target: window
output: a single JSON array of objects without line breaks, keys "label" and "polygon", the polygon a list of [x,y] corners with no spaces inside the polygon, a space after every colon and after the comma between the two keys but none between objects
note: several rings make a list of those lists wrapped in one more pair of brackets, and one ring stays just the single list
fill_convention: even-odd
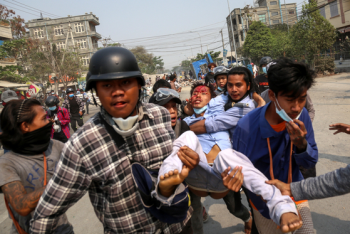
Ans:
[{"label": "window", "polygon": [[326,18],[325,7],[321,7],[323,8],[320,8],[320,14],[325,18]]},{"label": "window", "polygon": [[279,20],[273,20],[273,24],[279,24]]},{"label": "window", "polygon": [[44,38],[44,30],[42,28],[38,28],[34,30],[34,37],[37,38]]},{"label": "window", "polygon": [[57,26],[54,27],[54,32],[56,36],[63,35],[64,34],[63,31],[63,26],[61,25]]},{"label": "window", "polygon": [[289,10],[289,14],[294,14],[294,10]]},{"label": "window", "polygon": [[83,23],[75,23],[75,32],[78,33],[84,32],[84,28]]},{"label": "window", "polygon": [[266,23],[266,15],[264,14],[258,15],[259,17],[259,21],[263,22],[261,23]]},{"label": "window", "polygon": [[330,7],[331,17],[334,17],[339,15],[338,8],[338,4],[337,0],[335,1],[331,3],[330,2]]},{"label": "window", "polygon": [[260,7],[262,6],[266,6],[267,4],[266,5],[266,0],[260,0],[258,3]]},{"label": "window", "polygon": [[277,1],[272,1],[271,0],[270,5],[277,5]]},{"label": "window", "polygon": [[83,56],[85,57],[81,57],[81,58],[83,65],[84,66],[88,66],[89,64],[89,60],[90,60],[88,56]]},{"label": "window", "polygon": [[275,16],[279,15],[278,12],[271,12],[271,16]]},{"label": "window", "polygon": [[78,38],[77,43],[78,48],[83,49],[87,48],[87,44],[86,39],[79,39]]},{"label": "window", "polygon": [[58,50],[64,50],[65,48],[65,42],[58,42],[56,43],[57,49]]}]

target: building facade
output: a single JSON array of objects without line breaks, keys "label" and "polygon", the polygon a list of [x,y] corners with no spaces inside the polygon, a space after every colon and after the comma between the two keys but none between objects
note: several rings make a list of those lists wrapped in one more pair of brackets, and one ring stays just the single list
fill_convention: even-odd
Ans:
[{"label": "building facade", "polygon": [[88,66],[92,54],[97,51],[98,46],[98,42],[101,38],[100,34],[96,32],[96,26],[99,25],[99,18],[91,12],[89,13],[91,14],[85,13],[85,15],[73,16],[68,15],[68,17],[54,19],[48,18],[35,19],[29,20],[26,24],[29,30],[27,33],[28,37],[39,39],[44,39],[49,40],[56,44],[58,50],[65,49],[74,48],[78,51],[84,66]]},{"label": "building facade", "polygon": [[[9,23],[5,21],[0,21],[0,45],[3,45],[4,41],[10,40],[13,38],[12,35],[11,28]],[[14,58],[4,58],[0,60],[0,66],[2,67],[14,65],[18,65],[17,64]]]},{"label": "building facade", "polygon": [[327,0],[329,1],[322,0],[318,0],[317,3],[319,9],[322,16],[328,20],[340,33],[346,33],[350,32],[350,2],[347,0]]},{"label": "building facade", "polygon": [[[235,8],[231,13],[232,20],[232,24],[235,40],[235,44],[236,48],[243,46],[247,32],[249,29],[249,22],[254,21],[260,21],[266,25],[271,26],[281,24],[286,24],[291,26],[295,24],[298,18],[297,7],[296,3],[286,4],[281,4],[281,0],[257,0],[258,6],[253,8],[245,9]],[[234,46],[232,33],[231,26],[231,22],[230,15],[226,17],[231,51],[234,51]]]}]

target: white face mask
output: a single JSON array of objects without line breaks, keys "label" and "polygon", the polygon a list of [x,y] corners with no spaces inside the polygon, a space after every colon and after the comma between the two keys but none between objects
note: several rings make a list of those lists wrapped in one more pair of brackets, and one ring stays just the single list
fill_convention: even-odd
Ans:
[{"label": "white face mask", "polygon": [[[136,116],[129,116],[129,117],[125,119],[121,118],[116,118],[112,117],[112,118],[118,127],[114,126],[113,126],[116,132],[122,136],[129,136],[133,134],[139,127],[139,125],[137,121],[138,119],[138,115],[134,115]],[[136,125],[135,123],[136,122]]]},{"label": "white face mask", "polygon": [[[288,122],[293,121],[285,111],[286,110],[282,109],[278,102],[276,95],[275,94],[276,104],[278,105],[275,105],[276,109],[276,113],[285,121]],[[302,112],[301,110],[300,114],[294,119],[299,119],[300,116]],[[277,106],[281,109],[282,110],[278,110]]]}]

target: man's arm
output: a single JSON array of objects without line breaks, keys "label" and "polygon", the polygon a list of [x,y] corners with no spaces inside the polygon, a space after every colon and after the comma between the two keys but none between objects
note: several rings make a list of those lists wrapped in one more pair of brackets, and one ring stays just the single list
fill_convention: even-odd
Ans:
[{"label": "man's arm", "polygon": [[309,178],[309,179],[294,183],[291,184],[291,192],[296,200],[307,200],[320,199],[324,198],[337,196],[345,194],[350,193],[350,165],[346,166],[348,167],[338,169],[334,171],[328,173],[314,178]]},{"label": "man's arm", "polygon": [[77,97],[77,101],[79,105],[79,112],[83,112],[84,110],[84,101],[83,103],[81,99]]},{"label": "man's arm", "polygon": [[65,99],[62,104],[62,108],[64,108],[68,110],[68,103],[67,99]]},{"label": "man's arm", "polygon": [[10,204],[13,209],[20,215],[22,216],[26,216],[30,214],[36,207],[39,200],[45,188],[45,187],[40,188],[32,192],[27,194],[27,193],[21,181],[14,181],[9,183],[2,186],[1,189],[6,199]]},{"label": "man's arm", "polygon": [[87,170],[82,161],[80,154],[78,154],[77,149],[81,150],[81,146],[74,146],[72,141],[68,141],[65,145],[58,163],[56,172],[48,184],[41,198],[40,199],[31,222],[31,226],[30,233],[36,234],[46,233],[51,230],[56,221],[57,217],[64,213],[84,195],[90,186],[91,182],[91,178],[87,174]]},{"label": "man's arm", "polygon": [[283,195],[293,196],[296,201],[303,200],[309,200],[320,199],[342,195],[350,193],[350,165],[346,166],[348,167],[338,169],[336,170],[320,176],[296,182],[289,184],[284,183],[278,180],[273,180],[265,182],[275,186],[280,190]]}]

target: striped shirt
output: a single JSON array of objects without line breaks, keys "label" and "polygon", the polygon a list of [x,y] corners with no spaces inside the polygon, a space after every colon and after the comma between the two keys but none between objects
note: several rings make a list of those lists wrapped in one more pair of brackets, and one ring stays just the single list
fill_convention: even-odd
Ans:
[{"label": "striped shirt", "polygon": [[139,128],[132,136],[116,139],[112,138],[105,126],[114,124],[110,115],[102,109],[78,130],[65,145],[55,175],[50,181],[37,206],[31,225],[31,233],[50,233],[56,218],[79,200],[85,193],[89,191],[90,199],[98,218],[103,224],[105,233],[155,233],[159,228],[166,234],[179,233],[190,217],[191,208],[187,217],[182,223],[172,224],[166,224],[159,221],[144,209],[140,196],[132,178],[130,165],[135,162],[140,163],[148,169],[159,169],[164,159],[171,154],[173,147],[174,133],[171,126],[170,114],[165,108],[151,104],[142,103],[139,107]]}]

